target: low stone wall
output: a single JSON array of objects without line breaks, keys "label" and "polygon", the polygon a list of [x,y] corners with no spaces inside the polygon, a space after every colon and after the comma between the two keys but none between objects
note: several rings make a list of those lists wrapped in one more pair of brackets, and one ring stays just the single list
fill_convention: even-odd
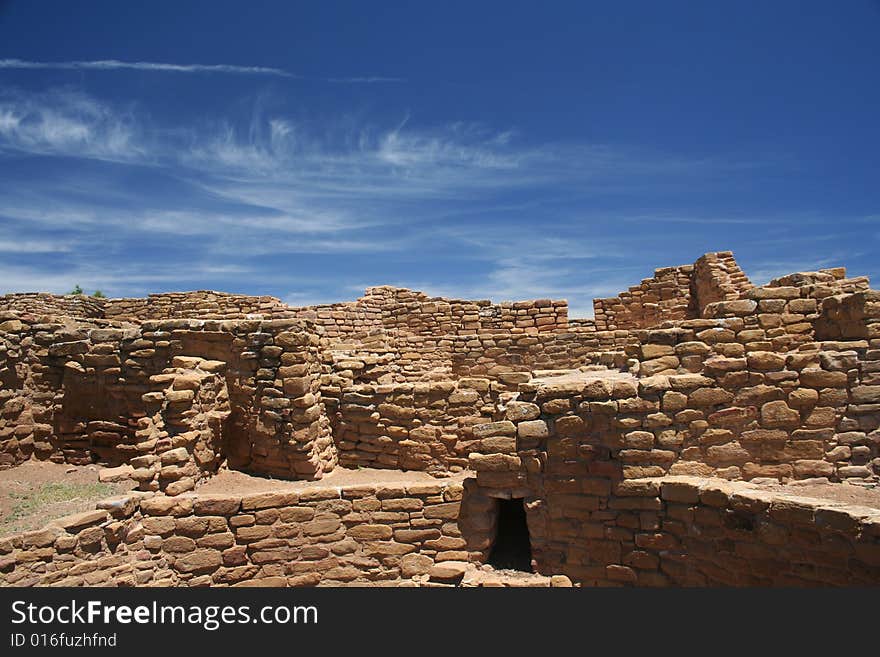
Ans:
[{"label": "low stone wall", "polygon": [[253,314],[268,318],[289,318],[294,316],[293,312],[277,298],[268,296],[258,296],[238,295],[220,292],[200,290],[200,291],[152,294],[145,298],[117,298],[107,299],[103,305],[103,317],[110,319],[137,320],[144,321],[188,318],[199,319],[246,319]]},{"label": "low stone wall", "polygon": [[[493,496],[524,496],[533,551],[539,572],[562,573],[581,586],[860,586],[880,584],[880,509],[856,506],[764,489],[740,482],[688,477],[674,477],[626,480],[611,487],[596,477],[577,482],[565,479],[547,480],[539,490],[474,486],[466,487],[464,504],[489,505]],[[475,545],[487,544],[491,537],[491,529],[470,536]]]},{"label": "low stone wall", "polygon": [[[586,586],[875,586],[880,583],[880,509],[817,499],[736,482],[690,477],[631,479],[613,486],[556,484],[532,492],[481,486],[474,479],[415,484],[307,488],[246,494],[131,495],[101,502],[98,510],[61,518],[41,529],[0,538],[0,586],[274,586],[403,585],[459,583],[469,564],[484,562],[493,542],[497,518],[496,497],[524,496],[534,559],[539,573],[566,575],[551,579]],[[536,577],[535,584],[546,586],[552,582]]]},{"label": "low stone wall", "polygon": [[538,300],[496,303],[486,300],[465,300],[431,297],[419,291],[387,286],[367,288],[365,295],[354,302],[298,308],[294,309],[296,316],[309,319],[322,327],[327,337],[344,339],[373,330],[383,330],[395,335],[434,337],[452,335],[469,335],[485,332],[517,334],[549,332],[567,329],[567,302],[560,300]]},{"label": "low stone wall", "polygon": [[66,316],[84,318],[104,318],[104,307],[106,299],[81,295],[57,295],[46,293],[14,293],[0,296],[0,312],[7,311],[40,315]]},{"label": "low stone wall", "polygon": [[[458,480],[424,484],[311,488],[240,495],[198,494],[117,498],[101,504],[101,509],[58,520],[43,529],[0,538],[0,584],[8,586],[204,586],[251,585],[274,586],[329,586],[347,584],[400,584],[402,580],[429,573],[437,562],[460,564],[470,558],[457,524],[462,487]],[[460,578],[463,570],[452,568],[450,576]]]},{"label": "low stone wall", "polygon": [[880,584],[880,510],[752,487],[744,483],[685,477],[661,479],[633,480],[622,483],[609,503],[616,517],[606,524],[607,537],[619,546],[619,560],[604,565],[601,581],[650,586],[860,586]]}]

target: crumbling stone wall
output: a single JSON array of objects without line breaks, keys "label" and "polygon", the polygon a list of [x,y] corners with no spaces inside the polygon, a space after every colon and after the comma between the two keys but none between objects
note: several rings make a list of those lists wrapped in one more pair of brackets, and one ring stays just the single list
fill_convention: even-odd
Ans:
[{"label": "crumbling stone wall", "polygon": [[[796,273],[753,288],[727,251],[702,257],[693,267],[667,268],[602,308],[595,321],[568,321],[565,303],[544,300],[506,304],[438,299],[400,288],[371,288],[355,303],[291,310],[273,300],[208,293],[161,295],[131,304],[96,301],[106,317],[49,316],[54,297],[35,312],[0,312],[0,462],[8,466],[32,456],[75,463],[130,463],[142,489],[166,493],[107,502],[106,509],[63,519],[42,530],[0,540],[0,581],[6,584],[318,584],[457,581],[466,562],[484,562],[494,544],[498,498],[523,498],[536,568],[543,574],[562,574],[583,585],[848,585],[880,582],[878,512],[755,488],[762,483],[817,478],[865,485],[880,482],[880,298],[864,278],[847,278],[843,268]],[[191,492],[224,461],[232,468],[284,478],[318,479],[338,465],[427,471],[439,476],[468,469],[474,476],[409,486],[315,487],[238,497]],[[180,319],[187,313],[243,318],[253,310],[259,319]],[[302,318],[267,318],[289,312]]]},{"label": "crumbling stone wall", "polygon": [[[821,548],[803,555],[804,543],[824,544],[812,535],[798,542],[786,537],[799,531],[795,526],[764,536],[758,520],[753,520],[753,533],[739,536],[736,524],[728,525],[732,532],[712,535],[702,529],[708,515],[686,515],[670,505],[669,517],[658,494],[659,484],[645,484],[644,478],[678,472],[721,475],[732,479],[783,476],[812,477],[820,464],[831,478],[841,450],[823,457],[821,435],[815,429],[788,441],[777,435],[776,406],[764,409],[761,421],[769,420],[775,427],[741,430],[742,416],[751,416],[742,406],[709,412],[700,409],[722,388],[703,387],[709,377],[685,374],[638,380],[620,376],[524,385],[517,399],[506,403],[506,420],[473,427],[474,435],[492,436],[494,441],[469,454],[470,469],[477,473],[473,485],[465,487],[465,504],[485,509],[495,497],[524,499],[533,553],[539,572],[566,574],[575,581],[597,585],[618,582],[654,586],[691,584],[766,584],[876,580],[879,575],[875,524],[867,532],[859,523],[870,513],[860,510],[857,521],[846,524],[849,554],[859,551],[858,566],[839,558],[837,573],[808,573],[831,557]],[[747,562],[740,556],[763,554],[779,545],[777,541],[794,541],[784,567]],[[473,549],[487,551],[491,545],[492,525],[472,526],[463,519],[461,528]],[[868,469],[837,463],[839,477],[877,479]],[[688,565],[693,543],[696,568],[662,564],[663,559]],[[746,546],[731,555],[731,534]],[[694,409],[672,410],[690,398]],[[815,516],[808,514],[796,523],[810,524]],[[717,574],[724,567],[733,569],[725,578]],[[679,422],[691,417],[687,429]],[[821,535],[826,527],[812,528]]]},{"label": "crumbling stone wall", "polygon": [[740,268],[730,251],[704,254],[695,262],[693,275],[691,295],[696,299],[696,307],[700,314],[707,305],[720,301],[734,301],[743,296],[752,286],[748,278]]},{"label": "crumbling stone wall", "polygon": [[[119,371],[110,367],[112,359],[101,353],[87,354],[86,338],[92,330],[99,342],[109,335],[122,335],[125,331],[100,320],[73,320],[7,312],[0,315],[0,360],[0,464],[8,466],[34,456],[75,463],[91,462],[88,434],[92,434],[94,453],[109,462],[118,460],[114,445],[129,428],[118,425],[118,414],[128,408],[138,409],[139,394],[126,394],[114,384]],[[66,403],[80,405],[78,419],[68,422],[64,414],[56,411]]]},{"label": "crumbling stone wall", "polygon": [[639,343],[636,334],[628,331],[604,332],[600,338],[581,332],[558,332],[542,334],[481,334],[464,336],[391,336],[385,333],[375,334],[351,343],[328,342],[324,348],[324,384],[338,391],[350,386],[372,383],[395,383],[447,379],[463,376],[489,377],[511,386],[528,379],[528,373],[535,370],[575,368],[597,364],[606,364],[612,367],[623,367],[623,348]]},{"label": "crumbling stone wall", "polygon": [[585,586],[853,586],[876,585],[880,579],[880,515],[876,509],[798,496],[794,494],[758,488],[745,483],[692,477],[672,477],[627,480],[611,486],[601,476],[582,480],[554,479],[541,491],[466,484],[460,525],[470,547],[488,547],[492,539],[492,530],[479,530],[479,512],[471,523],[464,515],[469,508],[491,507],[493,497],[524,496],[533,551],[539,572],[560,573]]},{"label": "crumbling stone wall", "polygon": [[620,540],[620,558],[617,563],[604,565],[606,581],[650,586],[753,586],[795,587],[876,585],[880,579],[880,515],[876,509],[754,488],[744,483],[687,477],[625,481],[617,490],[617,508],[624,509],[613,522],[615,539]]},{"label": "crumbling stone wall", "polygon": [[[504,477],[516,479],[526,474],[528,462],[540,472],[554,464],[553,457],[557,449],[560,458],[578,460],[580,446],[589,445],[588,454],[599,455],[603,468],[614,468],[620,478],[637,478],[672,473],[722,476],[731,479],[828,477],[833,480],[877,480],[880,469],[877,438],[880,415],[874,404],[874,355],[867,342],[806,345],[789,354],[756,350],[747,352],[745,345],[737,341],[736,320],[725,319],[717,326],[705,326],[712,320],[691,320],[673,329],[658,329],[646,332],[645,341],[636,350],[642,361],[633,359],[639,378],[597,372],[519,384],[518,399],[507,406],[515,409],[524,401],[529,415],[525,431],[538,431],[544,440],[528,448],[529,461],[501,459],[512,471]],[[560,426],[571,433],[566,441],[557,444],[555,433]],[[518,427],[505,425],[506,435],[515,435]]]},{"label": "crumbling stone wall", "polygon": [[81,318],[102,318],[121,321],[142,321],[186,318],[201,319],[246,319],[250,315],[260,315],[265,317],[286,318],[293,317],[296,313],[275,297],[239,295],[221,292],[199,291],[152,294],[145,298],[99,298],[82,295],[57,295],[45,293],[17,293],[0,296],[0,311]]},{"label": "crumbling stone wall", "polygon": [[[704,254],[692,265],[656,269],[654,277],[643,280],[640,285],[632,287],[617,297],[594,300],[595,330],[599,331],[644,329],[666,322],[700,317],[707,305],[720,301],[734,301],[744,296],[753,286],[734,258],[731,251]],[[593,330],[589,323],[580,320],[574,324],[581,330]]]},{"label": "crumbling stone wall", "polygon": [[830,340],[856,340],[880,338],[880,292],[871,290],[831,296],[823,299],[820,316],[816,320],[815,329],[817,339]]},{"label": "crumbling stone wall", "polygon": [[158,390],[142,395],[148,413],[138,420],[139,455],[128,462],[136,468],[132,474],[142,490],[163,490],[170,494],[178,494],[194,488],[196,484],[216,472],[223,459],[223,428],[230,413],[228,389],[223,372],[226,368],[226,362],[179,356],[172,359],[172,367],[149,378]]}]

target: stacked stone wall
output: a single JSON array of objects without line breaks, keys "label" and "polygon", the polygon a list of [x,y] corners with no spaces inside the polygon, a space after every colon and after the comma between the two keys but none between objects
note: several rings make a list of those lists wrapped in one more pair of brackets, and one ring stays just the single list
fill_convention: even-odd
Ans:
[{"label": "stacked stone wall", "polygon": [[733,301],[739,299],[753,286],[746,275],[740,268],[730,251],[709,253],[702,256],[695,262],[691,293],[696,300],[696,308],[699,316],[708,304],[723,301]]},{"label": "stacked stone wall", "polygon": [[416,383],[353,386],[343,391],[334,420],[334,432],[341,465],[348,467],[371,467],[426,471],[440,473],[460,471],[468,465],[467,457],[477,441],[470,430],[473,425],[490,421],[501,413],[499,406],[502,393],[486,378],[463,378],[456,381],[435,381]]},{"label": "stacked stone wall", "polygon": [[0,586],[303,586],[460,584],[468,563],[483,563],[494,539],[498,497],[524,494],[537,572],[563,574],[581,586],[859,586],[880,584],[880,510],[760,488],[746,483],[693,477],[669,477],[626,480],[613,486],[597,476],[574,487],[567,478],[536,492],[479,485],[474,479],[412,484],[281,490],[247,494],[205,494],[128,496],[103,501],[96,510],[61,518],[40,529],[0,538]]},{"label": "stacked stone wall", "polygon": [[[280,586],[335,586],[347,584],[401,584],[401,580],[426,575],[439,563],[462,564],[471,558],[457,525],[462,488],[459,480],[430,483],[380,486],[325,487],[246,494],[197,494],[118,497],[98,505],[103,508],[60,519],[41,529],[0,538],[0,584],[19,586],[218,586],[241,585]],[[451,575],[461,578],[462,570],[453,569]]]},{"label": "stacked stone wall", "polygon": [[[6,466],[34,457],[74,463],[104,462],[113,465],[141,456],[156,455],[157,445],[167,445],[155,436],[162,431],[149,423],[160,405],[169,403],[168,395],[155,389],[177,374],[165,372],[179,356],[210,360],[212,371],[224,371],[228,391],[224,393],[213,383],[209,389],[218,392],[216,413],[230,413],[223,423],[224,452],[234,466],[259,473],[311,479],[335,467],[335,451],[320,396],[321,370],[317,335],[309,324],[300,320],[209,321],[197,320],[146,321],[138,327],[101,327],[80,323],[42,323],[35,316],[18,315],[3,322],[0,374],[3,384],[0,417],[0,453]],[[169,390],[171,410],[199,394],[200,388],[189,390]]]},{"label": "stacked stone wall", "polygon": [[422,292],[401,288],[382,286],[367,289],[363,297],[354,302],[294,309],[297,316],[307,318],[322,326],[327,337],[344,339],[369,331],[382,330],[394,336],[424,336],[469,335],[483,332],[506,333],[540,333],[567,329],[567,302],[559,300],[542,300],[496,303],[487,300],[469,301],[428,296]]},{"label": "stacked stone wall", "polygon": [[246,319],[253,315],[269,318],[289,318],[295,316],[290,308],[274,297],[238,295],[212,291],[194,291],[188,292],[152,294],[145,298],[119,298],[107,299],[103,304],[104,317],[111,319],[148,321],[187,318],[198,319]]},{"label": "stacked stone wall", "polygon": [[594,299],[594,320],[598,331],[630,330],[650,327],[665,321],[685,319],[697,316],[696,300],[691,293],[694,265],[656,269],[653,277],[644,279],[639,286],[634,286],[614,298]]},{"label": "stacked stone wall", "polygon": [[45,293],[14,293],[0,296],[0,312],[7,311],[37,315],[65,316],[83,318],[104,318],[104,311],[105,299],[80,295],[56,295]]}]

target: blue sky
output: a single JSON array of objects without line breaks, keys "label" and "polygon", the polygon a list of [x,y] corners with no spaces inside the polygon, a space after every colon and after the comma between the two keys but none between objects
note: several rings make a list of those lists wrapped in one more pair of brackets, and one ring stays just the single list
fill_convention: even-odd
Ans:
[{"label": "blue sky", "polygon": [[694,262],[705,251],[733,249],[746,272],[759,284],[787,272],[845,264],[853,275],[880,276],[876,252],[880,235],[880,5],[877,1],[532,3],[196,2],[0,2],[0,291],[67,291],[76,284],[117,297],[191,288],[271,295],[297,305],[355,299],[367,285],[398,284],[438,295],[503,300],[543,297],[568,298],[575,316],[591,316],[591,298],[614,294],[664,266]]}]

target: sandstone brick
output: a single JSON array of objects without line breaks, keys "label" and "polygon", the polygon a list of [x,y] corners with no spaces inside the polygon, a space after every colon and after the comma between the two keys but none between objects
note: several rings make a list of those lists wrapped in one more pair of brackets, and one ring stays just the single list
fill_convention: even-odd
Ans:
[{"label": "sandstone brick", "polygon": [[762,425],[767,428],[788,427],[797,426],[800,422],[800,415],[796,410],[792,409],[783,401],[773,401],[762,405],[760,412]]},{"label": "sandstone brick", "polygon": [[347,530],[348,535],[360,540],[380,540],[391,539],[393,532],[390,526],[383,525],[371,525],[365,524],[351,527]]},{"label": "sandstone brick", "polygon": [[496,436],[512,436],[516,434],[517,428],[510,420],[504,421],[473,425],[472,430],[476,438],[486,438]]},{"label": "sandstone brick", "polygon": [[804,386],[816,388],[842,388],[847,386],[847,375],[843,372],[831,372],[815,368],[806,368],[800,371],[799,377],[801,384]]},{"label": "sandstone brick", "polygon": [[540,408],[536,405],[528,402],[516,401],[512,401],[507,404],[505,413],[507,421],[517,422],[537,419],[540,415]]},{"label": "sandstone brick", "polygon": [[542,420],[521,421],[517,426],[517,434],[520,439],[532,439],[539,440],[549,436],[549,430],[546,423]]},{"label": "sandstone brick", "polygon": [[219,551],[209,549],[198,549],[182,555],[174,560],[174,567],[181,572],[190,573],[199,573],[212,571],[219,567],[222,563],[222,557]]},{"label": "sandstone brick", "polygon": [[212,495],[202,494],[194,500],[194,512],[199,515],[225,516],[229,516],[237,513],[241,504],[241,497],[237,496],[223,495]]}]

